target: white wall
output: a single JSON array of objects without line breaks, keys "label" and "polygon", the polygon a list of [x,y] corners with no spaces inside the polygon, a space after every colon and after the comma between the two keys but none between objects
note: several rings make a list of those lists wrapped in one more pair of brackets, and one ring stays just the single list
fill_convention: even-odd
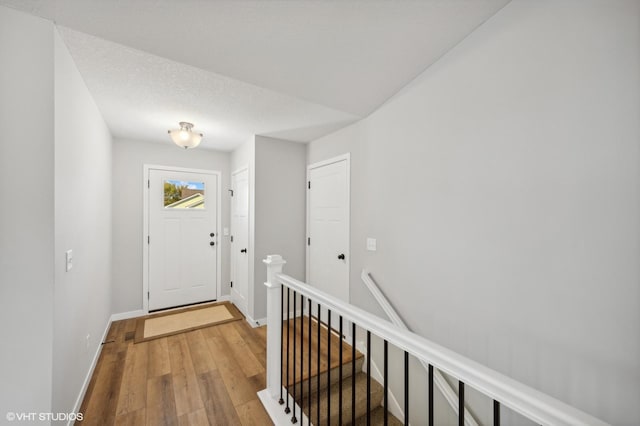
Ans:
[{"label": "white wall", "polygon": [[51,410],[54,269],[53,261],[54,237],[54,135],[53,25],[49,22],[0,6],[0,56],[2,63],[0,74],[0,172],[5,204],[0,210],[0,323],[0,420],[5,421],[6,412],[47,412]]},{"label": "white wall", "polygon": [[[113,145],[113,181],[112,185],[113,207],[113,282],[112,311],[119,314],[143,309],[142,293],[143,227],[143,165],[147,164],[213,170],[221,172],[222,226],[229,227],[229,204],[226,191],[230,187],[229,178],[229,153],[203,149],[187,150],[177,148],[167,136],[165,143],[154,143],[115,139]],[[221,295],[229,295],[229,244],[228,237],[220,237],[219,242],[222,252]]]},{"label": "white wall", "polygon": [[[247,167],[249,181],[248,185],[249,193],[249,215],[248,250],[250,254],[255,252],[255,181],[255,138],[252,138],[234,150],[231,154],[230,163],[231,161],[231,174]],[[254,262],[248,261],[248,305],[245,315],[251,317],[247,320],[251,321],[256,318],[254,314],[254,292],[255,286],[251,285],[254,281]],[[230,250],[234,250],[233,244],[230,244]],[[234,232],[232,228],[231,232],[232,236]]]},{"label": "white wall", "polygon": [[266,267],[262,261],[270,254],[281,254],[287,262],[285,271],[288,275],[303,281],[305,277],[306,203],[306,145],[262,136],[255,136],[255,167],[256,171],[255,214],[254,285],[254,319],[266,318]]},{"label": "white wall", "polygon": [[264,284],[266,280],[266,268],[262,261],[269,254],[281,254],[287,261],[286,273],[304,281],[305,271],[305,221],[306,145],[294,142],[256,135],[250,140],[233,151],[231,155],[232,172],[247,167],[249,171],[249,245],[248,249],[252,259],[249,263],[249,290],[248,322],[260,321],[266,319],[266,290]]},{"label": "white wall", "polygon": [[[55,54],[55,273],[53,363],[53,412],[71,412],[79,407],[79,394],[96,353],[100,346],[111,311],[111,135],[70,54],[56,30],[54,38]],[[65,252],[73,249],[73,268],[66,273]]]},{"label": "white wall", "polygon": [[[420,334],[614,424],[636,424],[640,416],[640,192],[640,64],[639,8],[638,1],[514,0],[370,117],[344,130],[309,144],[308,163],[350,151],[352,156],[351,300],[365,308],[377,309],[359,279],[360,269],[368,268],[411,328]],[[365,237],[378,238],[378,252],[365,252]]]}]

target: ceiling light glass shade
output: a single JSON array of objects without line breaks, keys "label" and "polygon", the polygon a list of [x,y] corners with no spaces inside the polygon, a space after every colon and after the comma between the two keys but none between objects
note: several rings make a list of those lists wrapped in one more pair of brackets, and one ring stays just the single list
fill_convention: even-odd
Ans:
[{"label": "ceiling light glass shade", "polygon": [[179,122],[180,129],[172,130],[167,131],[174,143],[180,147],[187,149],[190,148],[194,148],[198,146],[202,140],[203,134],[194,132],[192,131],[193,125],[192,123],[184,122]]}]

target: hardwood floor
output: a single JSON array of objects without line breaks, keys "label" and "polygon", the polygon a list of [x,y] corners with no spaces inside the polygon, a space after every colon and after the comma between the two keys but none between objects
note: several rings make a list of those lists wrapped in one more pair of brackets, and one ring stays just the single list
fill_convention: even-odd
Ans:
[{"label": "hardwood floor", "polygon": [[255,393],[265,388],[266,340],[266,327],[253,329],[244,321],[237,321],[135,344],[133,342],[136,319],[113,322],[81,407],[84,418],[80,425],[267,425],[273,424]]}]

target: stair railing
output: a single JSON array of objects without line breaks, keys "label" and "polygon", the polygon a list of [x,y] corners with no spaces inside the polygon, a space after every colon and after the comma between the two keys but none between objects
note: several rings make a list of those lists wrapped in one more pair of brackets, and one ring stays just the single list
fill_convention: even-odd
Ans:
[{"label": "stair railing", "polygon": [[[374,298],[378,303],[393,324],[405,330],[410,330],[371,277],[367,271],[363,269],[361,273],[361,279]],[[459,401],[458,396],[445,379],[440,371],[432,369],[432,373],[433,380],[436,386],[453,410],[456,416],[458,416],[459,410]],[[478,426],[478,423],[470,412],[466,410],[464,412],[464,422],[465,426]],[[420,362],[428,375],[430,370],[427,362],[420,360]]]},{"label": "stair railing", "polygon": [[[317,304],[317,316],[321,316],[321,306],[327,313],[326,324],[331,324],[331,314],[352,323],[353,331],[352,340],[355,349],[355,325],[365,330],[367,337],[367,364],[371,358],[371,334],[383,339],[385,350],[391,344],[404,351],[404,424],[409,425],[409,400],[408,396],[409,360],[410,355],[427,364],[429,385],[428,400],[430,426],[434,426],[433,399],[433,372],[438,369],[458,380],[458,420],[459,426],[464,426],[465,404],[464,400],[465,386],[469,386],[494,400],[494,425],[500,425],[500,407],[504,406],[541,425],[584,425],[599,426],[607,423],[563,402],[519,382],[381,318],[282,273],[285,262],[280,255],[270,255],[263,261],[267,266],[267,372],[266,389],[258,393],[260,398],[275,424],[282,425],[306,421],[309,425],[314,420],[309,411],[309,417],[303,415],[302,410],[294,399],[290,404],[291,390],[295,392],[296,386],[290,389],[283,382],[283,312],[289,322],[291,313],[290,308],[284,309],[284,293],[286,289],[288,305],[292,291],[294,303],[297,297],[301,298],[301,315],[304,315],[305,299],[310,308]],[[369,410],[370,368],[367,368],[367,424],[370,424]],[[284,416],[273,407],[285,405]],[[384,378],[388,377],[386,355],[384,361]],[[297,374],[295,358],[293,364],[293,375]],[[320,411],[318,407],[316,424],[319,425]],[[384,395],[389,394],[385,380]],[[355,398],[355,386],[352,386],[352,398]],[[294,306],[293,317],[298,315]],[[300,358],[300,366],[306,360]],[[298,400],[304,403],[304,396]],[[287,374],[290,366],[285,366]],[[330,377],[326,380],[330,385]],[[387,420],[385,411],[385,425]]]}]

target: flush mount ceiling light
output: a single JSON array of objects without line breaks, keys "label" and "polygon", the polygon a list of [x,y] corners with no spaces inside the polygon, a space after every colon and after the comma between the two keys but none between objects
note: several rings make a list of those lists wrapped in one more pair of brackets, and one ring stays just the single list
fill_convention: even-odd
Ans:
[{"label": "flush mount ceiling light", "polygon": [[202,140],[203,134],[194,132],[192,131],[193,125],[194,124],[186,122],[179,122],[180,129],[172,130],[167,131],[174,143],[180,147],[187,149],[188,148],[194,148],[198,146]]}]

